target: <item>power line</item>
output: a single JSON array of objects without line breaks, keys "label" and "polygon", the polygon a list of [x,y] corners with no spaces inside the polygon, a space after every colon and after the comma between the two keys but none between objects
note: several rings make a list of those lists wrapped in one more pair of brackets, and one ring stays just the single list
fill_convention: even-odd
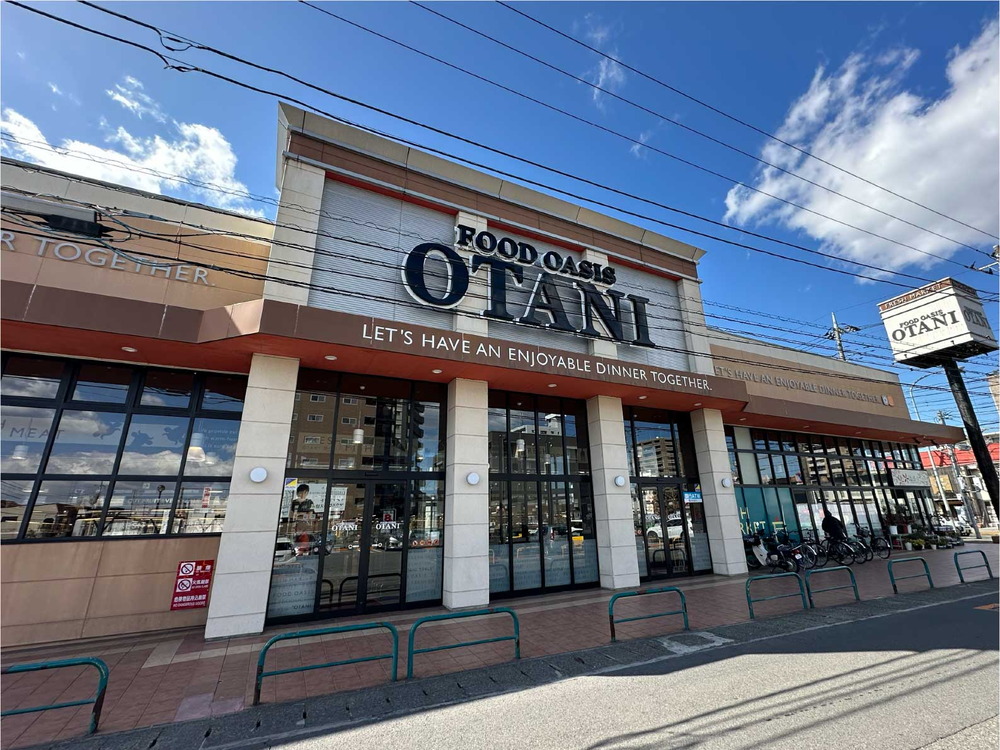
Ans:
[{"label": "power line", "polygon": [[[189,47],[199,49],[259,70],[282,77],[321,93],[484,150],[611,193],[707,223],[731,231],[737,231],[839,262],[928,283],[930,279],[845,258],[744,229],[738,229],[716,220],[591,180],[557,168],[546,165],[418,121],[337,93],[282,71],[265,66],[200,43],[174,35],[150,24],[84,2],[84,4],[137,25],[154,31],[169,50],[175,50],[164,43],[164,35],[170,41],[182,42]],[[741,247],[751,247],[712,235],[636,213],[492,167],[367,127],[332,114],[300,100],[257,87],[199,67],[167,64],[169,68],[186,72],[200,72],[238,86],[291,101],[336,120],[370,132],[449,157],[486,170],[564,194],[568,196],[643,219],[656,222],[664,226]],[[798,262],[806,262],[751,246],[755,251]],[[81,26],[83,30],[117,40],[119,38]],[[967,269],[963,263],[925,253]],[[895,283],[875,277],[853,274],[860,278]],[[73,25],[70,21],[50,16],[54,20]],[[827,270],[849,273],[840,269],[821,266]],[[49,16],[40,11],[30,8],[34,12]],[[906,246],[919,252],[925,252],[911,246]],[[18,7],[27,7],[15,2],[11,2]],[[154,50],[149,50],[161,57],[165,57]]]},{"label": "power line", "polygon": [[[771,133],[706,102],[616,58],[516,8],[503,0],[497,0],[498,4],[536,24],[541,26],[643,77],[673,92],[730,120],[746,127],[764,136],[841,172],[888,193],[900,199],[964,226],[992,239],[1000,239],[993,234],[941,212],[872,181],[856,173],[841,167]],[[965,246],[987,255],[985,251],[966,245]]]},{"label": "power line", "polygon": [[[198,72],[208,76],[254,92],[285,99],[341,123],[482,169],[552,191],[571,198],[649,221],[698,236],[809,266],[841,274],[884,283],[909,289],[913,288],[897,282],[821,265],[674,224],[527,178],[508,172],[349,120],[293,97],[277,93],[200,67],[185,65],[182,61],[170,58],[144,45],[74,23],[11,0],[10,4],[84,31],[149,52],[164,62],[166,68],[182,72]],[[492,152],[579,181],[597,188],[614,192],[645,202],[652,202],[647,199],[616,190],[586,179],[485,145],[391,112],[327,90],[279,71],[215,50],[215,53],[254,68],[285,77],[338,99]],[[885,273],[900,273],[886,269],[879,269]],[[813,254],[826,255],[818,251],[809,250]],[[857,261],[846,261],[861,266]]]},{"label": "power line", "polygon": [[[741,180],[726,175],[670,152],[632,137],[624,133],[573,113],[457,65],[311,3],[306,0],[297,0],[302,4],[351,26],[516,96],[617,137],[635,145],[721,179],[730,184],[742,184]],[[954,264],[966,269],[972,268],[958,261],[931,253],[904,242],[898,241],[807,207],[750,185],[742,185],[747,189],[792,207],[898,246]],[[748,234],[802,249],[801,246],[747,230],[743,230]],[[129,20],[133,20],[107,9],[97,8],[104,12]],[[731,228],[729,224],[722,222],[712,222],[719,226]],[[82,3],[91,7],[98,7],[86,2]],[[687,216],[696,216],[687,212]]]},{"label": "power line", "polygon": [[[205,233],[213,235],[222,235],[283,246],[315,254],[352,260],[357,260],[352,253],[338,253],[333,251],[287,242],[283,243],[275,242],[272,237],[268,237],[242,232],[228,231],[224,232],[188,222],[176,221],[174,223],[205,231],[199,234],[188,234],[183,236],[188,237],[200,236]],[[354,237],[345,237],[324,232],[318,228],[314,230],[310,230],[310,234],[315,234],[317,238],[322,237],[355,245],[370,247],[401,254],[406,252],[403,248],[361,241]],[[703,315],[726,320],[740,324],[785,331],[776,327],[752,321],[745,321],[702,311]],[[342,220],[351,223],[361,223],[367,226],[379,226],[371,222],[357,222],[354,218],[338,214],[331,214],[327,212],[322,212],[324,216],[336,221]],[[729,329],[690,321],[689,325],[696,325],[711,330],[727,331],[738,335],[751,333],[746,331]],[[381,230],[399,235],[406,234],[424,240],[428,239],[423,235],[414,234],[393,228],[385,227]],[[770,339],[801,347],[804,342],[794,339],[788,339],[771,335]],[[312,265],[298,264],[270,258],[269,262],[305,268],[312,270]],[[686,324],[683,319],[661,316],[650,313],[648,317],[652,319],[659,319]],[[640,284],[633,284],[634,288],[662,294],[665,289],[644,286]],[[103,185],[104,188],[116,192],[130,193],[135,191],[123,187]],[[301,227],[293,225],[283,225],[276,222],[270,225],[279,228],[287,228],[302,231]],[[369,261],[377,265],[396,269],[399,264],[376,261]],[[762,346],[776,346],[783,349],[787,346],[769,344],[759,339],[750,339],[755,343]],[[883,364],[880,366],[888,366],[899,369],[900,365],[896,364],[891,358],[881,357],[883,361],[888,360],[888,365]],[[109,211],[108,207],[89,203],[90,208],[104,212]],[[683,332],[684,329],[679,329],[653,326],[652,328],[674,332]],[[138,231],[116,219],[109,217],[129,231]],[[68,202],[67,200],[57,196],[44,196],[60,202]],[[255,259],[251,255],[228,253],[237,257]],[[677,299],[688,299],[696,302],[700,301],[695,298],[691,298],[676,294]],[[709,338],[719,339],[731,344],[730,340],[709,336]],[[29,192],[13,189],[17,193],[30,194]],[[121,208],[112,208],[111,211],[121,211]],[[168,238],[172,240],[176,238],[171,234]],[[486,299],[484,295],[477,295],[473,293],[471,296],[481,296]],[[149,236],[151,232],[147,230],[145,235]],[[876,361],[881,358],[875,356]],[[132,213],[126,210],[127,215]],[[227,213],[222,211],[218,213]]]},{"label": "power line", "polygon": [[[186,264],[262,281],[271,281],[295,287],[368,299],[372,299],[420,308],[419,303],[368,293],[355,292],[332,286],[291,280],[267,274],[191,260],[186,260]],[[758,361],[705,353],[683,348],[660,345],[655,348],[660,350],[707,358],[713,361],[718,360],[760,366]],[[191,247],[200,251],[262,261],[264,259],[202,246],[189,245]],[[837,375],[841,379],[855,381],[868,382],[891,386],[898,386],[895,381],[847,375]],[[830,376],[830,372],[808,369],[786,364],[783,369],[787,371]],[[130,230],[135,231],[152,238],[187,245],[172,237],[162,237],[124,225]],[[151,257],[176,262],[175,258],[142,250],[134,253]],[[920,389],[947,392],[949,388],[919,385]],[[674,329],[661,326],[650,326],[655,329],[678,332],[684,332],[684,328]],[[480,315],[459,311],[452,311],[459,314],[478,319]],[[276,261],[280,264],[292,266],[303,265],[288,261]],[[45,235],[29,232],[23,232],[30,236],[45,237]],[[683,324],[683,319],[663,318],[669,320],[676,320]],[[719,338],[701,334],[704,338]],[[761,346],[770,346],[765,343],[757,342]],[[231,233],[221,233],[227,236]]]}]

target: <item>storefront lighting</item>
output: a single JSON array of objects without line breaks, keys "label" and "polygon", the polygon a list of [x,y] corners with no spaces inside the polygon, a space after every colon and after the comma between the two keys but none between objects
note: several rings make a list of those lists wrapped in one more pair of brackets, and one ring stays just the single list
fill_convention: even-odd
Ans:
[{"label": "storefront lighting", "polygon": [[649,397],[645,395],[641,395],[637,397],[640,400],[645,400]]},{"label": "storefront lighting", "polygon": [[722,486],[726,488],[731,488],[733,485],[733,481],[732,479],[727,477],[728,478],[723,478],[721,481]]},{"label": "storefront lighting", "polygon": [[364,440],[365,434],[363,429],[358,428],[353,431],[353,443],[357,445],[363,444]]},{"label": "storefront lighting", "polygon": [[474,486],[478,485],[480,481],[480,475],[476,472],[471,472],[467,475],[466,480],[469,485]]},{"label": "storefront lighting", "polygon": [[335,355],[325,355],[324,359],[328,360],[329,361],[335,361],[339,358]]},{"label": "storefront lighting", "polygon": [[516,441],[515,446],[515,456],[523,456],[526,446],[525,439],[521,438]]},{"label": "storefront lighting", "polygon": [[254,467],[249,473],[250,480],[255,483],[261,483],[266,480],[268,473],[264,467]]},{"label": "storefront lighting", "polygon": [[692,405],[695,407],[700,407],[703,405],[702,402],[696,402]]},{"label": "storefront lighting", "polygon": [[27,444],[16,444],[9,458],[16,461],[22,461],[27,460],[29,448]]},{"label": "storefront lighting", "polygon": [[204,441],[204,433],[193,433],[187,453],[187,461],[194,463],[204,463],[206,460],[206,454],[203,447]]},{"label": "storefront lighting", "polygon": [[557,386],[557,384],[555,383],[552,383],[548,384],[549,389],[550,388],[556,388]]},{"label": "storefront lighting", "polygon": [[626,480],[624,476],[619,475],[614,478],[614,482],[616,486],[620,487],[624,487],[626,483]]},{"label": "storefront lighting", "polygon": [[134,347],[128,346],[122,346],[121,350],[128,353],[137,353],[138,349]]},{"label": "storefront lighting", "polygon": [[740,423],[741,422],[745,422],[747,418],[739,418]]},{"label": "storefront lighting", "polygon": [[440,374],[444,371],[440,369],[433,369],[432,372],[434,374]]}]

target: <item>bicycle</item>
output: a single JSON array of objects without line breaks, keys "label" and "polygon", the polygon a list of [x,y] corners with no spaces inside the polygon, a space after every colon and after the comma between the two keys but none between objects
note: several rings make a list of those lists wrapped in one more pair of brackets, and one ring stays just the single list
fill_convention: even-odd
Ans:
[{"label": "bicycle", "polygon": [[881,536],[875,536],[874,533],[864,529],[859,529],[859,536],[864,540],[865,537],[871,537],[871,542],[865,541],[866,546],[877,556],[881,559],[888,559],[891,554],[891,545],[888,540]]},{"label": "bicycle", "polygon": [[829,559],[833,559],[839,565],[852,565],[856,560],[855,550],[843,540],[836,540],[826,536],[820,544],[820,548],[824,551]]},{"label": "bicycle", "polygon": [[804,533],[805,543],[809,546],[812,551],[815,558],[814,568],[822,568],[828,563],[828,554],[826,548],[816,539],[814,534],[810,532]]}]

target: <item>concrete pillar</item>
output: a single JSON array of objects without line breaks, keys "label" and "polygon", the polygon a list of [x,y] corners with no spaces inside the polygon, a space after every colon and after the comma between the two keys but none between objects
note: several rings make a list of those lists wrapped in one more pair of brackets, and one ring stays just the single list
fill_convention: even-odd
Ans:
[{"label": "concrete pillar", "polygon": [[[600,583],[603,588],[616,589],[639,585],[639,572],[634,531],[631,494],[625,441],[623,412],[621,399],[607,396],[597,396],[587,400],[588,428],[600,575]],[[616,486],[614,479],[620,475],[626,480],[623,486]]]},{"label": "concrete pillar", "polygon": [[[445,518],[443,588],[443,605],[450,609],[487,605],[489,601],[489,474],[488,451],[488,383],[457,378],[449,383],[448,392],[445,499]],[[469,485],[468,479],[470,473],[479,474],[479,484]]]},{"label": "concrete pillar", "polygon": [[[316,248],[323,191],[326,179],[324,170],[295,160],[286,160],[276,221],[267,273],[268,277],[304,284],[311,282],[314,257],[312,250]],[[266,280],[264,286],[264,298],[284,301],[301,305],[308,304],[309,290],[308,286],[295,286],[275,280]],[[302,265],[288,265],[287,262]]]},{"label": "concrete pillar", "polygon": [[[724,575],[738,575],[747,573],[747,567],[735,491],[732,486],[732,475],[725,438],[721,411],[712,409],[701,409],[690,413],[696,458],[699,473],[714,573]],[[729,488],[723,486],[723,479],[730,479]]]},{"label": "concrete pillar", "polygon": [[[205,638],[227,637],[261,632],[264,626],[279,511],[282,496],[299,362],[293,359],[254,354],[252,361],[233,469],[228,505],[216,565],[205,632]],[[261,483],[253,483],[248,476],[254,467],[264,467],[268,477]]]}]

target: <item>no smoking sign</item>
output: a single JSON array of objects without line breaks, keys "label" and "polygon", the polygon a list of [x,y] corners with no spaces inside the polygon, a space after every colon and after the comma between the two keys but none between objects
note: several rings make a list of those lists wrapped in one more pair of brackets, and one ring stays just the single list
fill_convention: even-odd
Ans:
[{"label": "no smoking sign", "polygon": [[178,565],[170,611],[198,608],[203,608],[207,605],[214,560],[202,560],[200,561],[182,561]]}]

